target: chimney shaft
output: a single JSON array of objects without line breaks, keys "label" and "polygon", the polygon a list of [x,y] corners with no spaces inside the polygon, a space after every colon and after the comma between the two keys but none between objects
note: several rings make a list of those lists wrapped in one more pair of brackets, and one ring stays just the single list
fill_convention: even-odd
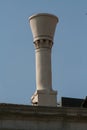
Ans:
[{"label": "chimney shaft", "polygon": [[57,106],[57,91],[54,91],[52,88],[52,80],[51,63],[51,51],[53,43],[54,34],[57,22],[58,22],[58,18],[55,16],[50,14],[42,13],[41,14],[37,14],[30,17],[29,19],[34,41],[35,48],[36,64],[36,90],[35,94],[31,97],[32,103],[33,105],[44,106]]}]

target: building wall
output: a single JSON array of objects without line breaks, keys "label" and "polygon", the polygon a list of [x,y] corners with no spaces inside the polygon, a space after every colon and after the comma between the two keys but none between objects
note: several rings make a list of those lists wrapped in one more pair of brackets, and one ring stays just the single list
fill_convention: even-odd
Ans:
[{"label": "building wall", "polygon": [[75,122],[58,121],[48,121],[46,122],[47,121],[40,122],[42,121],[33,121],[25,120],[27,121],[23,120],[25,121],[21,120],[2,120],[4,121],[0,121],[0,130],[87,130],[87,123]]},{"label": "building wall", "polygon": [[87,111],[86,109],[78,108],[67,108],[47,107],[38,107],[19,105],[4,104],[0,105],[0,130],[87,130]]}]

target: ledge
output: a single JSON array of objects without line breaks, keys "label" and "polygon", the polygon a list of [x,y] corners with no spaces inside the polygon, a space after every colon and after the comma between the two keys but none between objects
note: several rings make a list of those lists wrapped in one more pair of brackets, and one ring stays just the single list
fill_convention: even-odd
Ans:
[{"label": "ledge", "polygon": [[12,119],[10,120],[14,119],[12,120],[17,119],[15,120],[21,119],[21,120],[25,119],[32,120],[36,119],[41,121],[42,120],[58,120],[73,121],[86,121],[87,123],[87,109],[85,108],[73,108],[69,107],[71,108],[67,107],[50,107],[34,106],[26,105],[10,104],[5,104],[1,103],[0,106],[0,120],[3,119],[3,120]]}]

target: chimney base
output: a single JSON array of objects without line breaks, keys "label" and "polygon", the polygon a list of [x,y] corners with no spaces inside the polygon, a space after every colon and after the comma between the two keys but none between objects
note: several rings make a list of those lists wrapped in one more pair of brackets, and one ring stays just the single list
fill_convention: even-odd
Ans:
[{"label": "chimney base", "polygon": [[57,91],[53,91],[53,90],[49,92],[48,92],[45,90],[37,90],[33,96],[31,97],[32,105],[37,106],[49,106],[56,107],[57,105]]}]

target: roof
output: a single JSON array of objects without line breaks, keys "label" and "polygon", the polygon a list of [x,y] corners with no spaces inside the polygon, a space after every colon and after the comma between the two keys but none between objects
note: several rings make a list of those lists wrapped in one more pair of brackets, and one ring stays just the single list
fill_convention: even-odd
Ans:
[{"label": "roof", "polygon": [[80,107],[87,108],[87,97],[84,99],[73,98],[67,97],[62,97],[61,100],[61,105],[64,107]]}]

